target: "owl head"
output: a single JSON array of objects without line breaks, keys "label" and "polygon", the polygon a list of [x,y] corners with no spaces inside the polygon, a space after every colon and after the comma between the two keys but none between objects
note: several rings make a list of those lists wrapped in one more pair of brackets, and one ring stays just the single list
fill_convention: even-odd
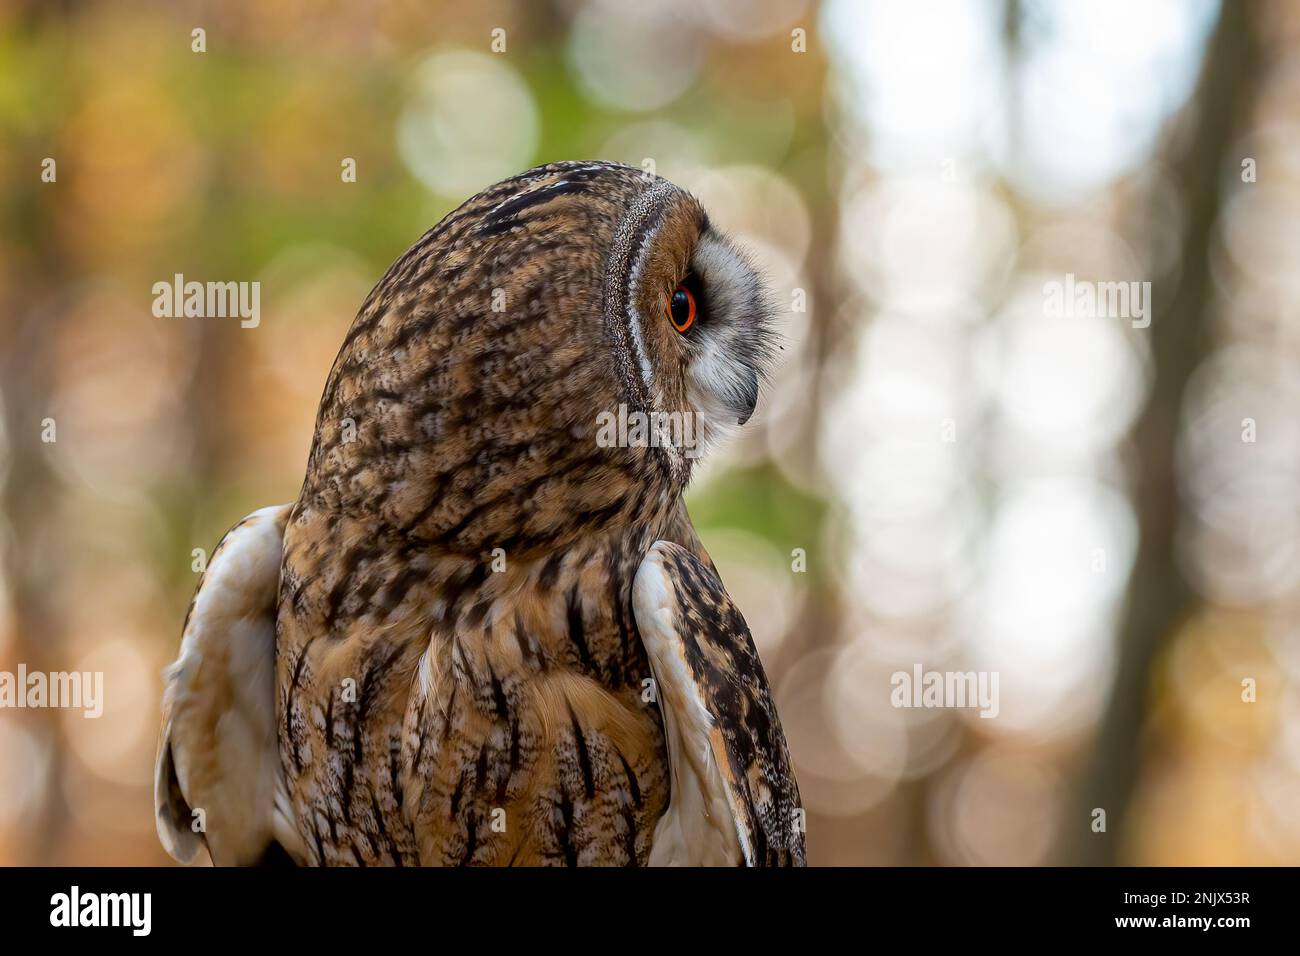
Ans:
[{"label": "owl head", "polygon": [[[650,446],[660,450],[658,460],[682,483],[705,447],[751,417],[758,399],[759,385],[771,352],[768,297],[756,268],[736,244],[714,227],[699,202],[670,182],[638,172],[633,174],[645,187],[631,197],[615,229],[604,267],[600,313],[611,355],[617,361],[618,379],[614,396],[633,414],[641,413],[632,426],[644,424]],[[626,432],[620,410],[618,432]],[[632,445],[637,435],[622,436]]]},{"label": "owl head", "polygon": [[367,515],[378,528],[459,551],[548,548],[596,526],[651,520],[673,506],[705,448],[752,416],[772,348],[771,309],[759,273],[738,246],[715,227],[696,199],[668,181],[633,167],[603,162],[564,162],[538,167],[486,189],[449,214],[395,262],[368,297],[345,340],[325,390],[304,492],[334,510]]}]

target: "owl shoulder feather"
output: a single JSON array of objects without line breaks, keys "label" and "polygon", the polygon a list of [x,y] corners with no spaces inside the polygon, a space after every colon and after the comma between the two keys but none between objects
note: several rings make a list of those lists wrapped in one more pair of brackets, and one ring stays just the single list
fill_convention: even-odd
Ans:
[{"label": "owl shoulder feather", "polygon": [[165,850],[180,862],[191,862],[202,842],[216,865],[258,863],[276,841],[292,856],[302,857],[295,830],[288,822],[277,747],[274,692],[275,614],[284,530],[289,504],[254,511],[227,532],[211,556],[187,614],[178,658],[165,672],[162,727],[155,768],[156,827]]},{"label": "owl shoulder feather", "polygon": [[679,544],[660,540],[650,550],[639,569],[633,585],[633,606],[638,628],[647,651],[664,720],[672,778],[672,801],[657,827],[650,863],[695,865],[804,865],[803,813],[788,750],[765,673],[744,618],[729,597],[711,563]]}]

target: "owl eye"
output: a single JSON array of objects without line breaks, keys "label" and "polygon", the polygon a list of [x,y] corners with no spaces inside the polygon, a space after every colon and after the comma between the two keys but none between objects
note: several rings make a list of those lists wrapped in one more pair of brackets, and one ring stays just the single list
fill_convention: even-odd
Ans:
[{"label": "owl eye", "polygon": [[666,311],[673,326],[679,333],[685,333],[692,327],[696,319],[697,309],[695,295],[682,283],[677,286],[667,302]]}]

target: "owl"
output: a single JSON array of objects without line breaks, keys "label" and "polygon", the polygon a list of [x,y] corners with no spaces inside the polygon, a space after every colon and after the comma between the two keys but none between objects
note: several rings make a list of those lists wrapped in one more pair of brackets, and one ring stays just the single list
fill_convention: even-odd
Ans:
[{"label": "owl", "polygon": [[392,265],[363,304],[327,377],[301,492],[294,503],[255,511],[228,532],[210,559],[186,617],[178,660],[167,670],[155,783],[158,833],[173,857],[188,862],[203,843],[215,864],[384,865],[803,865],[803,811],[782,728],[751,634],[693,528],[681,496],[704,449],[751,418],[772,350],[771,307],[755,267],[687,192],[639,169],[603,161],[543,165],[486,189],[445,217]]}]

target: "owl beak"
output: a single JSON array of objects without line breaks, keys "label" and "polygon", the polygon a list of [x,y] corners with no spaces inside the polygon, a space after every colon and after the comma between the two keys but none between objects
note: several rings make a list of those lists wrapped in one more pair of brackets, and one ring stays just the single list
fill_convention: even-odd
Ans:
[{"label": "owl beak", "polygon": [[756,371],[749,369],[745,390],[743,394],[742,404],[738,409],[738,425],[743,426],[752,416],[757,403],[758,395],[758,377]]}]

